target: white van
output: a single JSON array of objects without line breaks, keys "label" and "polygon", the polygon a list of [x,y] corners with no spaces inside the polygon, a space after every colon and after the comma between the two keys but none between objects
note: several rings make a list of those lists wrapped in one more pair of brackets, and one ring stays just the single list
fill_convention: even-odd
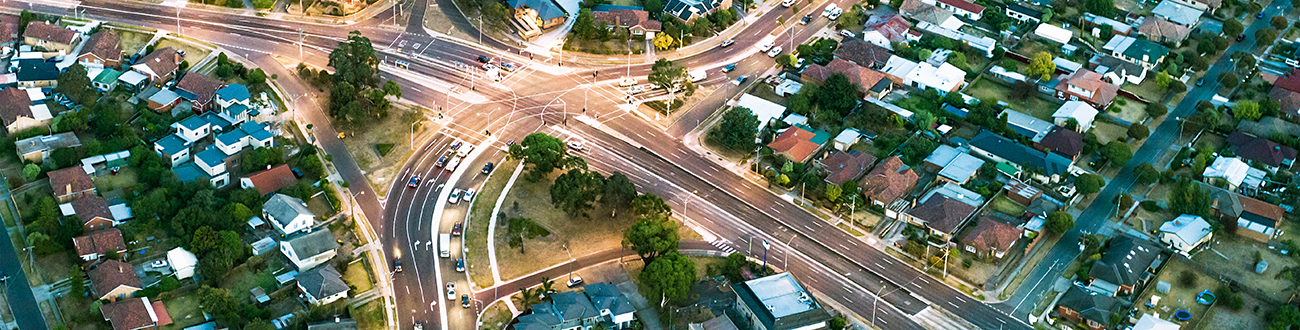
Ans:
[{"label": "white van", "polygon": [[465,157],[473,150],[475,146],[467,143],[459,149],[457,153],[458,157]]},{"label": "white van", "polygon": [[824,17],[828,17],[832,15],[835,11],[839,10],[839,9],[834,3],[830,3],[823,12],[821,16]]},{"label": "white van", "polygon": [[689,72],[689,77],[692,82],[698,82],[703,80],[707,78],[707,74],[706,70],[700,69],[702,70],[697,70]]}]

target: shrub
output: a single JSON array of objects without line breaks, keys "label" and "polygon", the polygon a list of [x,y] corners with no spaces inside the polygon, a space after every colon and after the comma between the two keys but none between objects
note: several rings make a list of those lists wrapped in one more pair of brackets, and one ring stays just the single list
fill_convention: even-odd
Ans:
[{"label": "shrub", "polygon": [[1178,281],[1181,286],[1185,288],[1191,288],[1195,286],[1197,282],[1197,277],[1191,270],[1185,270],[1179,273]]}]

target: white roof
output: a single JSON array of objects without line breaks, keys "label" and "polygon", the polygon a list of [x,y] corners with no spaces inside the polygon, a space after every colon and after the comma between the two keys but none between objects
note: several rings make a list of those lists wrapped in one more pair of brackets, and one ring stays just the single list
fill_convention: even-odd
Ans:
[{"label": "white roof", "polygon": [[1049,24],[1040,24],[1035,30],[1035,34],[1041,37],[1063,44],[1069,43],[1073,36],[1073,32],[1057,26]]},{"label": "white roof", "polygon": [[995,74],[1002,75],[1017,81],[1023,81],[1027,79],[1027,77],[1019,72],[1009,71],[1004,68],[1000,66],[994,65],[990,70],[990,72]]},{"label": "white roof", "polygon": [[784,118],[782,121],[789,125],[804,124],[805,126],[808,122],[808,118],[804,116],[795,113],[791,113]]},{"label": "white roof", "polygon": [[1238,157],[1218,157],[1210,166],[1206,167],[1203,173],[1203,177],[1210,178],[1222,178],[1226,180],[1234,186],[1241,186],[1255,188],[1261,184],[1266,174],[1263,170],[1257,169],[1250,166]]},{"label": "white roof", "polygon": [[41,88],[29,88],[23,90],[28,94],[29,100],[35,103],[42,101],[46,99],[46,95],[44,93]]},{"label": "white roof", "polygon": [[917,63],[892,54],[880,71],[888,75],[901,78],[905,77],[917,67]]},{"label": "white roof", "polygon": [[1201,217],[1187,214],[1183,214],[1173,220],[1163,223],[1160,228],[1160,232],[1165,232],[1172,233],[1179,237],[1185,242],[1189,244],[1195,244],[1209,234],[1212,230],[1209,223]]},{"label": "white roof", "polygon": [[921,62],[907,76],[906,80],[921,84],[922,86],[936,89],[943,92],[947,92],[954,91],[956,87],[963,83],[966,72],[948,63],[943,63],[939,67],[935,67],[927,62]]},{"label": "white roof", "polygon": [[845,129],[838,134],[834,139],[837,142],[848,144],[852,143],[860,138],[861,134],[857,131],[853,129]]},{"label": "white roof", "polygon": [[1102,47],[1105,50],[1113,52],[1122,52],[1130,46],[1136,39],[1134,38],[1116,34]]},{"label": "white roof", "polygon": [[782,273],[744,282],[759,301],[763,305],[767,308],[769,313],[775,318],[780,318],[804,312],[816,308],[815,301],[789,273]]},{"label": "white roof", "polygon": [[1072,72],[1076,71],[1082,68],[1083,66],[1082,64],[1064,59],[1065,58],[1055,57],[1052,62],[1057,66],[1055,67],[1066,70]]},{"label": "white roof", "polygon": [[109,206],[109,210],[114,220],[118,221],[122,221],[127,220],[133,218],[131,208],[124,203],[121,203]]},{"label": "white roof", "polygon": [[802,87],[802,83],[789,79],[785,79],[775,88],[775,92],[779,95],[785,95],[797,93]]},{"label": "white roof", "polygon": [[1143,314],[1139,321],[1131,328],[1134,330],[1176,330],[1181,329],[1179,325],[1175,323],[1161,319],[1150,314]]},{"label": "white roof", "polygon": [[756,116],[760,123],[760,127],[765,126],[774,119],[782,115],[785,111],[785,106],[754,96],[747,93],[740,97],[736,105],[738,107],[742,107],[747,108]]},{"label": "white roof", "polygon": [[59,205],[59,208],[63,216],[72,216],[76,214],[75,210],[71,203],[70,202],[68,203],[64,203]]},{"label": "white roof", "polygon": [[1083,101],[1067,101],[1053,114],[1053,118],[1059,118],[1063,119],[1074,118],[1079,124],[1082,130],[1086,130],[1100,112]]},{"label": "white roof", "polygon": [[168,261],[173,269],[183,269],[189,267],[193,267],[198,264],[197,257],[192,253],[182,248],[178,247],[168,251],[167,256]]},{"label": "white roof", "polygon": [[87,68],[87,77],[91,80],[93,81],[99,74],[103,72],[104,69],[100,68]]},{"label": "white roof", "polygon": [[970,155],[964,151],[947,145],[939,145],[924,161],[928,163],[935,164],[942,168],[938,174],[944,177],[960,182],[964,182],[974,175],[979,168],[984,164],[984,161],[976,157]]},{"label": "white roof", "polygon": [[998,117],[1006,116],[1006,121],[1008,125],[1026,130],[1034,134],[1025,134],[1035,141],[1041,140],[1055,125],[1052,123],[1015,110],[1007,109],[1002,112]]},{"label": "white roof", "polygon": [[1159,17],[1163,17],[1170,21],[1181,25],[1190,26],[1199,21],[1204,12],[1198,9],[1171,1],[1163,1],[1152,9],[1151,13]]},{"label": "white roof", "polygon": [[892,112],[896,114],[905,119],[910,121],[914,113],[911,111],[902,108],[890,103],[885,102],[874,97],[868,97],[866,100],[870,103],[874,104]]},{"label": "white roof", "polygon": [[33,115],[33,119],[38,120],[47,120],[53,118],[47,105],[42,103],[43,104],[33,105],[29,107],[30,110]]},{"label": "white roof", "polygon": [[132,70],[128,70],[119,76],[118,80],[126,83],[130,85],[136,85],[144,81],[147,77],[140,73]]}]

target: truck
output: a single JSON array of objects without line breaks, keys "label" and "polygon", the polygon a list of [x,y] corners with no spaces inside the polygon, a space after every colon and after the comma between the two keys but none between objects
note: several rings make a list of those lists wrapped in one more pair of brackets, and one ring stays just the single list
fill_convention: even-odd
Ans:
[{"label": "truck", "polygon": [[439,236],[439,241],[438,245],[439,249],[439,256],[442,258],[450,258],[450,249],[451,235],[448,233],[440,233]]}]

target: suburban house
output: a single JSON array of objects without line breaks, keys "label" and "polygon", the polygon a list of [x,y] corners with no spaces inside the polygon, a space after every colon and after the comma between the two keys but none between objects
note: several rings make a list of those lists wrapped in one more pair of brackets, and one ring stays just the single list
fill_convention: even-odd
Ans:
[{"label": "suburban house", "polygon": [[61,203],[67,203],[83,195],[95,195],[95,187],[92,180],[82,167],[74,166],[58,170],[52,171],[47,173],[57,201]]},{"label": "suburban house", "polygon": [[898,200],[914,188],[919,176],[915,171],[903,163],[897,155],[884,160],[869,173],[859,181],[859,185],[865,198],[871,201],[873,205],[887,206]]},{"label": "suburban house", "polygon": [[111,91],[119,85],[121,76],[123,72],[111,68],[107,68],[102,70],[92,79],[92,83],[98,91],[103,92]]},{"label": "suburban house", "polygon": [[233,124],[239,124],[248,121],[251,116],[256,116],[258,113],[251,101],[251,95],[247,87],[241,84],[236,83],[227,85],[219,89],[215,93],[215,97],[217,114],[227,121]]},{"label": "suburban house", "polygon": [[78,62],[88,69],[93,68],[101,69],[118,67],[121,63],[123,52],[120,47],[120,41],[119,37],[115,31],[111,29],[101,29],[101,31],[91,35],[83,45],[78,56]]},{"label": "suburban house", "polygon": [[1055,126],[1042,138],[1034,142],[1034,147],[1042,151],[1053,153],[1064,157],[1072,161],[1076,160],[1081,152],[1085,144],[1083,134],[1060,126]]},{"label": "suburban house", "polygon": [[88,271],[87,274],[91,281],[91,288],[97,300],[116,300],[131,297],[134,292],[141,290],[142,284],[133,267],[130,263],[110,259],[103,262]]},{"label": "suburban house", "polygon": [[176,85],[175,91],[184,99],[191,102],[196,113],[201,113],[206,110],[209,103],[215,98],[217,90],[225,87],[225,83],[221,81],[203,74],[195,73],[191,73],[185,75]]},{"label": "suburban house", "polygon": [[1204,10],[1188,6],[1181,2],[1173,0],[1162,1],[1153,8],[1151,12],[1155,17],[1167,20],[1177,24],[1190,27],[1194,26],[1199,22],[1200,18],[1204,13]]},{"label": "suburban house", "polygon": [[1210,225],[1206,220],[1199,216],[1184,214],[1172,220],[1163,223],[1159,229],[1159,238],[1160,242],[1167,244],[1172,250],[1180,254],[1189,258],[1191,253],[1200,245],[1208,242],[1212,237],[1212,229]]},{"label": "suburban house", "polygon": [[288,235],[297,232],[309,232],[314,224],[315,215],[311,211],[307,209],[306,203],[300,199],[282,194],[276,194],[264,203],[262,215],[266,219],[283,235]]},{"label": "suburban house", "polygon": [[1172,0],[1180,4],[1194,8],[1202,11],[1211,12],[1218,9],[1222,3],[1222,0]]},{"label": "suburban house", "polygon": [[1095,108],[1083,101],[1072,100],[1064,103],[1053,114],[1053,120],[1055,125],[1064,127],[1068,126],[1068,122],[1072,119],[1078,124],[1077,132],[1086,132],[1092,128],[1094,120],[1100,112]]},{"label": "suburban house", "polygon": [[173,78],[179,66],[183,61],[183,55],[174,49],[169,47],[157,49],[136,61],[131,70],[145,76],[156,86],[161,87],[163,83]]},{"label": "suburban house", "polygon": [[954,15],[965,17],[971,20],[976,21],[980,20],[985,7],[974,3],[963,0],[937,0],[937,3],[931,3],[938,7],[953,12]]},{"label": "suburban house", "polygon": [[1132,328],[1132,330],[1177,330],[1181,329],[1182,325],[1162,319],[1157,316],[1150,314],[1142,314],[1142,315]]},{"label": "suburban house", "polygon": [[979,219],[977,224],[963,236],[960,240],[964,250],[982,257],[1003,258],[1008,250],[1009,252],[1023,233],[1023,229],[1019,229],[1012,225],[1001,222],[989,216]]},{"label": "suburban house", "polygon": [[785,157],[787,159],[795,162],[804,163],[808,162],[831,138],[830,134],[824,131],[815,129],[804,125],[796,125],[788,128],[774,139],[767,146],[772,149],[775,153]]},{"label": "suburban house", "polygon": [[1073,323],[1085,323],[1089,330],[1101,330],[1106,329],[1112,314],[1122,312],[1122,308],[1119,301],[1114,297],[1089,291],[1078,286],[1071,285],[1057,302],[1056,309],[1058,314]]},{"label": "suburban house", "polygon": [[964,84],[966,72],[946,62],[936,65],[926,61],[917,63],[897,56],[892,56],[881,71],[885,73],[889,79],[895,83],[920,89],[933,88],[937,90],[941,96],[951,92],[958,91]]},{"label": "suburban house", "polygon": [[82,145],[74,132],[57,133],[59,134],[37,136],[19,140],[15,142],[17,154],[22,160],[40,163],[49,159],[51,152],[56,149],[78,147]]},{"label": "suburban house", "polygon": [[1042,39],[1053,42],[1057,44],[1061,44],[1063,48],[1065,44],[1068,45],[1073,38],[1073,30],[1069,30],[1052,24],[1039,24],[1034,31],[1034,35]]},{"label": "suburban house", "polygon": [[78,256],[79,256],[85,261],[94,261],[104,256],[109,252],[115,252],[120,256],[126,252],[126,246],[120,230],[115,228],[110,228],[85,234],[85,235],[73,238],[74,247]]},{"label": "suburban house", "polygon": [[1285,117],[1294,121],[1300,120],[1300,69],[1292,69],[1284,76],[1278,77],[1270,91],[1268,97],[1278,102],[1280,106],[1279,110]]},{"label": "suburban house", "polygon": [[824,157],[815,162],[818,167],[828,175],[823,179],[828,183],[836,185],[841,185],[845,182],[857,179],[876,161],[875,157],[869,154],[855,150],[846,151],[834,150]]},{"label": "suburban house", "polygon": [[1036,24],[1041,22],[1044,15],[1042,12],[1024,6],[1017,3],[1013,3],[1006,6],[1004,13],[1007,17],[1021,22],[1032,23]]},{"label": "suburban house", "polygon": [[226,165],[226,161],[229,157],[215,146],[210,146],[205,150],[194,155],[194,159],[193,166],[202,171],[195,177],[190,171],[178,170],[185,167],[178,167],[174,171],[183,182],[190,182],[195,181],[201,178],[205,179],[215,187],[219,188],[223,187],[229,183],[229,173]]},{"label": "suburban house", "polygon": [[1229,190],[1238,191],[1255,191],[1261,186],[1268,173],[1263,170],[1252,167],[1240,158],[1236,157],[1226,157],[1220,156],[1214,160],[1212,164],[1204,169],[1203,174],[1203,179],[1208,183],[1215,184],[1219,182],[1225,183]]},{"label": "suburban house", "polygon": [[270,132],[264,124],[252,121],[238,125],[238,129],[231,129],[216,135],[214,147],[216,147],[227,156],[232,156],[237,154],[245,148],[261,148],[273,146],[273,142],[274,134]]},{"label": "suburban house", "polygon": [[602,323],[608,322],[605,329],[626,329],[630,328],[632,323],[635,319],[635,309],[630,302],[614,284],[604,282],[590,283],[584,287],[584,292],[594,307],[602,317]]},{"label": "suburban house", "polygon": [[530,309],[532,313],[518,317],[518,323],[513,326],[518,330],[548,330],[571,329],[589,329],[601,322],[601,313],[584,294],[574,291],[568,291],[555,294],[551,296],[551,301],[534,304]]},{"label": "suburban house", "polygon": [[836,57],[825,66],[813,63],[807,66],[801,74],[802,81],[819,84],[834,74],[838,73],[842,74],[851,82],[857,85],[863,97],[873,97],[880,98],[893,90],[891,80],[887,79],[885,74]]},{"label": "suburban house", "polygon": [[1055,97],[1060,100],[1077,101],[1084,101],[1096,108],[1107,108],[1118,94],[1119,86],[1106,81],[1097,73],[1086,69],[1077,71],[1071,74],[1061,76],[1055,88]]},{"label": "suburban house", "polygon": [[173,322],[164,305],[160,300],[151,302],[147,296],[138,298],[131,298],[100,306],[99,308],[106,321],[111,323],[113,330],[147,330],[156,329],[161,326],[169,325]]},{"label": "suburban house", "polygon": [[934,0],[905,0],[902,5],[898,8],[898,12],[907,17],[920,21],[942,26],[958,26],[963,24],[951,11],[934,6]]},{"label": "suburban house", "polygon": [[1090,13],[1084,13],[1082,20],[1086,23],[1085,26],[1086,27],[1085,32],[1089,33],[1095,38],[1101,38],[1101,26],[1110,26],[1112,30],[1113,34],[1128,36],[1133,34],[1133,26],[1126,23],[1117,21],[1107,17],[1100,16]]},{"label": "suburban house", "polygon": [[911,25],[902,15],[897,14],[889,15],[875,16],[866,21],[861,39],[886,49],[892,50],[892,43],[897,43],[906,42],[913,39],[919,39],[919,36],[914,36],[909,33]]},{"label": "suburban house", "polygon": [[48,87],[57,87],[60,70],[57,66],[57,62],[47,61],[38,59],[24,59],[17,61],[17,69],[11,68],[16,75],[17,81],[18,88],[28,89]]},{"label": "suburban house", "polygon": [[347,298],[348,294],[349,286],[342,280],[341,275],[333,266],[329,264],[299,273],[295,278],[297,281],[297,286],[309,303],[315,306],[326,305],[341,299]]},{"label": "suburban house", "polygon": [[174,274],[179,281],[187,278],[193,277],[195,272],[198,261],[196,256],[192,253],[180,247],[167,251],[167,260],[170,267],[174,270]]},{"label": "suburban house", "polygon": [[857,129],[847,128],[843,130],[834,138],[833,147],[838,150],[843,151],[847,151],[854,145],[860,142],[863,136]]},{"label": "suburban house", "polygon": [[871,69],[877,69],[884,66],[892,55],[890,49],[858,38],[845,38],[837,49],[833,52],[834,58],[841,59]]},{"label": "suburban house", "polygon": [[240,183],[241,189],[255,188],[262,196],[269,195],[283,188],[290,186],[298,181],[287,164],[283,164],[241,178]]},{"label": "suburban house", "polygon": [[0,90],[0,118],[9,134],[17,133],[31,129],[44,127],[48,126],[53,118],[45,104],[33,105],[26,91],[11,86]]},{"label": "suburban house", "polygon": [[322,228],[308,233],[301,233],[282,241],[280,245],[280,250],[294,265],[300,272],[309,270],[333,258],[337,254],[336,250],[339,246],[330,230]]},{"label": "suburban house", "polygon": [[109,205],[106,199],[97,195],[89,194],[85,194],[70,203],[77,217],[81,220],[83,227],[83,232],[88,232],[115,227],[117,222],[109,210]]},{"label": "suburban house", "polygon": [[154,147],[155,152],[164,159],[168,161],[171,166],[175,167],[187,162],[191,159],[190,152],[190,147],[191,141],[187,141],[177,134],[171,134],[155,142]]},{"label": "suburban house", "polygon": [[1109,247],[1093,265],[1088,275],[1090,283],[1088,287],[1093,291],[1109,295],[1131,295],[1136,287],[1145,283],[1154,276],[1157,270],[1164,261],[1161,248],[1145,240],[1127,235],[1120,235],[1110,240]]},{"label": "suburban house", "polygon": [[748,328],[755,330],[774,330],[819,329],[826,328],[832,318],[831,314],[824,310],[816,299],[798,283],[790,273],[781,273],[747,281],[732,286],[737,297],[735,307]]},{"label": "suburban house", "polygon": [[1006,191],[1005,196],[1009,199],[1023,206],[1028,206],[1033,205],[1035,201],[1043,195],[1042,191],[1039,189],[1021,181],[1012,179],[1010,180],[1003,186]]},{"label": "suburban house", "polygon": [[1148,70],[1141,65],[1134,63],[1109,55],[1098,55],[1090,59],[1089,63],[1093,68],[1092,70],[1102,75],[1105,80],[1113,84],[1120,85],[1125,83],[1138,84],[1145,80],[1145,76]]},{"label": "suburban house", "polygon": [[75,31],[53,24],[42,21],[31,21],[27,25],[23,33],[24,43],[30,45],[43,48],[48,51],[55,52],[62,54],[68,54],[76,43],[80,38],[80,34]]},{"label": "suburban house", "polygon": [[1004,118],[1009,127],[1019,134],[1028,138],[1034,141],[1041,140],[1055,125],[1051,122],[1036,118],[1031,115],[1009,109],[1005,109],[998,117]]},{"label": "suburban house", "polygon": [[1054,153],[1048,153],[1031,148],[986,130],[982,130],[975,138],[970,141],[971,151],[980,156],[996,163],[1007,163],[1020,171],[1028,171],[1036,179],[1043,182],[1057,182],[1066,174],[1073,162],[1064,156]]},{"label": "suburban house", "polygon": [[118,78],[119,85],[127,86],[132,91],[141,91],[149,79],[144,75],[135,71],[129,70],[123,72]]},{"label": "suburban house", "polygon": [[157,92],[148,98],[147,103],[150,109],[160,113],[168,112],[178,104],[181,98],[179,94],[169,89],[162,89]]},{"label": "suburban house", "polygon": [[1220,220],[1229,223],[1234,223],[1238,226],[1235,234],[1266,243],[1281,234],[1278,229],[1282,227],[1284,210],[1282,207],[1232,192],[1206,185],[1207,188],[1213,188],[1214,208]]},{"label": "suburban house", "polygon": [[1289,169],[1295,161],[1297,154],[1296,150],[1292,148],[1278,144],[1267,139],[1238,131],[1235,131],[1228,136],[1227,141],[1237,156],[1265,166],[1271,172],[1275,172],[1279,169]]},{"label": "suburban house", "polygon": [[665,13],[679,19],[688,24],[693,24],[695,19],[711,14],[719,10],[728,10],[733,7],[732,0],[669,0],[664,3],[664,9]]},{"label": "suburban house", "polygon": [[759,130],[761,131],[782,115],[785,111],[786,107],[780,104],[746,93],[742,95],[737,102],[736,107],[742,107],[750,110],[752,114],[756,116],[759,121]]},{"label": "suburban house", "polygon": [[650,19],[649,12],[645,11],[643,7],[635,6],[626,6],[603,4],[599,4],[591,9],[595,23],[612,29],[616,27],[621,28],[627,28],[631,36],[644,36],[643,38],[648,40],[653,38],[654,34],[660,32],[662,28],[662,24],[658,21]]},{"label": "suburban house", "polygon": [[212,131],[211,124],[199,116],[190,116],[183,120],[172,124],[172,126],[175,130],[175,135],[180,137],[192,143],[210,135]]},{"label": "suburban house", "polygon": [[952,183],[946,183],[932,189],[917,200],[911,210],[906,212],[908,222],[927,229],[931,235],[940,235],[945,241],[951,239],[983,203],[985,200],[983,196]]},{"label": "suburban house", "polygon": [[954,183],[959,185],[964,184],[972,177],[976,174],[980,167],[984,165],[984,161],[967,153],[965,148],[960,149],[945,145],[940,145],[926,158],[924,159],[923,163],[930,171],[937,172],[937,179],[948,182]]},{"label": "suburban house", "polygon": [[1110,55],[1128,62],[1140,65],[1148,70],[1152,70],[1163,61],[1170,51],[1168,48],[1156,42],[1125,36],[1115,35],[1103,46],[1103,50],[1109,51]]},{"label": "suburban house", "polygon": [[1174,23],[1164,19],[1155,17],[1148,17],[1137,28],[1139,33],[1147,36],[1149,40],[1160,43],[1169,42],[1179,45],[1189,36],[1192,29],[1186,26]]}]

